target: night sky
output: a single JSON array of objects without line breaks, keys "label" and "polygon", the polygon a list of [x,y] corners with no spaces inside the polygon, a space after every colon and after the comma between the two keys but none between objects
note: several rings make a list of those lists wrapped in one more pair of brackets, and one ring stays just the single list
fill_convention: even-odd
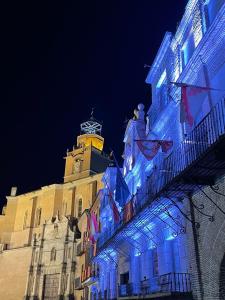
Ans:
[{"label": "night sky", "polygon": [[62,182],[64,173],[64,158],[67,148],[71,149],[80,130],[80,123],[89,118],[92,106],[95,108],[94,116],[103,122],[103,135],[105,139],[105,151],[111,146],[120,157],[123,150],[122,140],[126,124],[125,120],[132,117],[134,108],[140,101],[149,107],[151,99],[150,87],[144,83],[149,68],[144,68],[144,64],[151,65],[166,31],[174,32],[183,14],[187,1],[175,0],[112,0],[104,1],[100,0],[76,1],[46,1],[43,5],[38,1],[17,1],[13,3],[7,0],[1,10],[1,93],[0,126],[1,147],[0,152],[0,207],[5,201],[5,196],[9,195],[11,186],[18,186],[18,194],[33,190],[45,185]]}]

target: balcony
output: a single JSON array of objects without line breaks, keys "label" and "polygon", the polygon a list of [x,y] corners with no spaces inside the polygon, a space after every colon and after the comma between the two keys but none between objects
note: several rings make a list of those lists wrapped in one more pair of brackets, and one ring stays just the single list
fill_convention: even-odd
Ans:
[{"label": "balcony", "polygon": [[75,277],[74,286],[75,290],[82,290],[83,288],[81,284],[81,279],[82,278],[78,277],[76,279]]},{"label": "balcony", "polygon": [[90,265],[84,269],[81,274],[81,282],[83,283],[90,280],[91,284],[92,283],[97,280],[97,279],[99,276],[99,269],[93,265]]},{"label": "balcony", "polygon": [[[108,247],[111,242],[117,239],[116,237],[125,227],[129,228],[131,221],[142,212],[147,211],[150,204],[158,205],[156,199],[172,197],[186,197],[195,193],[205,186],[212,186],[225,172],[225,158],[224,154],[225,140],[225,99],[217,103],[205,117],[168,157],[162,161],[160,160],[156,165],[146,183],[146,187],[143,187],[141,192],[144,197],[135,201],[133,197],[125,206],[121,213],[120,222],[102,232],[97,243],[97,257],[103,248]],[[131,204],[133,208],[132,213],[127,216],[125,208]]]},{"label": "balcony", "polygon": [[174,300],[179,294],[179,299],[185,299],[185,297],[190,297],[187,299],[191,299],[191,287],[190,274],[186,273],[169,273],[160,276],[156,281],[154,285],[152,281],[146,280],[139,283],[135,284],[130,283],[118,286],[118,295],[120,299],[130,299],[131,296],[132,299],[145,298],[152,298],[157,299],[157,297],[162,298],[160,299],[173,297]]}]

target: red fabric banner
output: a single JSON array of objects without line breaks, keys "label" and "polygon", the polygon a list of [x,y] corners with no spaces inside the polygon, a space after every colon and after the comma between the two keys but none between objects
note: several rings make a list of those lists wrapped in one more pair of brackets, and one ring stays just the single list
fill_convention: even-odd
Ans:
[{"label": "red fabric banner", "polygon": [[156,156],[161,146],[162,152],[166,153],[171,149],[173,145],[173,141],[161,140],[136,140],[138,146],[143,155],[145,156],[147,160],[151,160]]},{"label": "red fabric banner", "polygon": [[147,160],[151,160],[155,157],[159,150],[160,146],[159,142],[153,142],[149,140],[150,141],[140,140],[136,140],[138,146],[140,150]]},{"label": "red fabric banner", "polygon": [[124,220],[125,224],[127,222],[133,217],[134,213],[133,207],[133,203],[134,202],[130,201],[124,206],[124,213],[123,218],[124,216]]},{"label": "red fabric banner", "polygon": [[210,89],[211,88],[203,87],[185,85],[181,85],[181,99],[180,118],[180,122],[183,123],[187,123],[192,127],[194,124],[194,122],[199,114],[202,112],[203,108],[203,104]]}]

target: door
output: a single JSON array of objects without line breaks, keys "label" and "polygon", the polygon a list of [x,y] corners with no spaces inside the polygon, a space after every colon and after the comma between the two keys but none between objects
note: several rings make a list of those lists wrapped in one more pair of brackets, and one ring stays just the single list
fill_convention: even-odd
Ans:
[{"label": "door", "polygon": [[58,294],[59,284],[60,274],[51,274],[49,275],[45,275],[44,279],[43,292],[43,300],[58,300]]}]

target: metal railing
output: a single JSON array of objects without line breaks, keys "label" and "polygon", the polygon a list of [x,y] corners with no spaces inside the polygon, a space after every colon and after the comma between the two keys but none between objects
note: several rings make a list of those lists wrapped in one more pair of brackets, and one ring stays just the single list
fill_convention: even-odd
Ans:
[{"label": "metal railing", "polygon": [[[130,200],[132,209],[129,213],[129,218],[126,218],[126,207],[124,207],[120,214],[120,221],[116,223],[110,228],[105,229],[100,235],[97,242],[97,253],[104,245],[107,242],[119,231],[136,215],[145,207],[149,204],[153,202],[156,197],[160,194],[165,186],[167,186],[178,176],[188,168],[195,164],[195,162],[205,155],[221,138],[225,133],[225,100],[223,99],[222,101],[218,102],[204,118],[180,144],[168,157],[163,160],[159,160],[153,169],[151,175],[147,180],[145,187],[137,192],[137,194]],[[129,203],[125,204],[129,206]]]},{"label": "metal railing", "polygon": [[219,140],[221,136],[225,134],[225,100],[223,99],[222,101],[216,104],[208,114],[203,119],[193,130],[180,144],[164,161],[161,165],[157,166],[157,170],[163,170],[165,171],[163,176],[159,176],[158,180],[150,183],[151,194],[157,194],[162,188],[173,180],[177,176],[187,168],[191,166],[195,161],[199,159],[210,150],[211,147]]},{"label": "metal railing", "polygon": [[90,265],[88,266],[82,271],[81,276],[81,282],[83,282],[90,278],[94,279],[95,278],[99,278],[99,273],[100,275],[99,268],[93,265]]},{"label": "metal railing", "polygon": [[156,293],[191,293],[191,283],[190,274],[186,273],[169,273],[160,276],[155,280],[151,280],[147,279],[135,284],[133,283],[123,284],[118,286],[118,296],[121,297],[140,296],[144,296]]},{"label": "metal railing", "polygon": [[175,292],[184,293],[191,292],[191,275],[188,273],[166,273],[168,274],[161,275],[159,279],[160,291],[163,292]]}]

